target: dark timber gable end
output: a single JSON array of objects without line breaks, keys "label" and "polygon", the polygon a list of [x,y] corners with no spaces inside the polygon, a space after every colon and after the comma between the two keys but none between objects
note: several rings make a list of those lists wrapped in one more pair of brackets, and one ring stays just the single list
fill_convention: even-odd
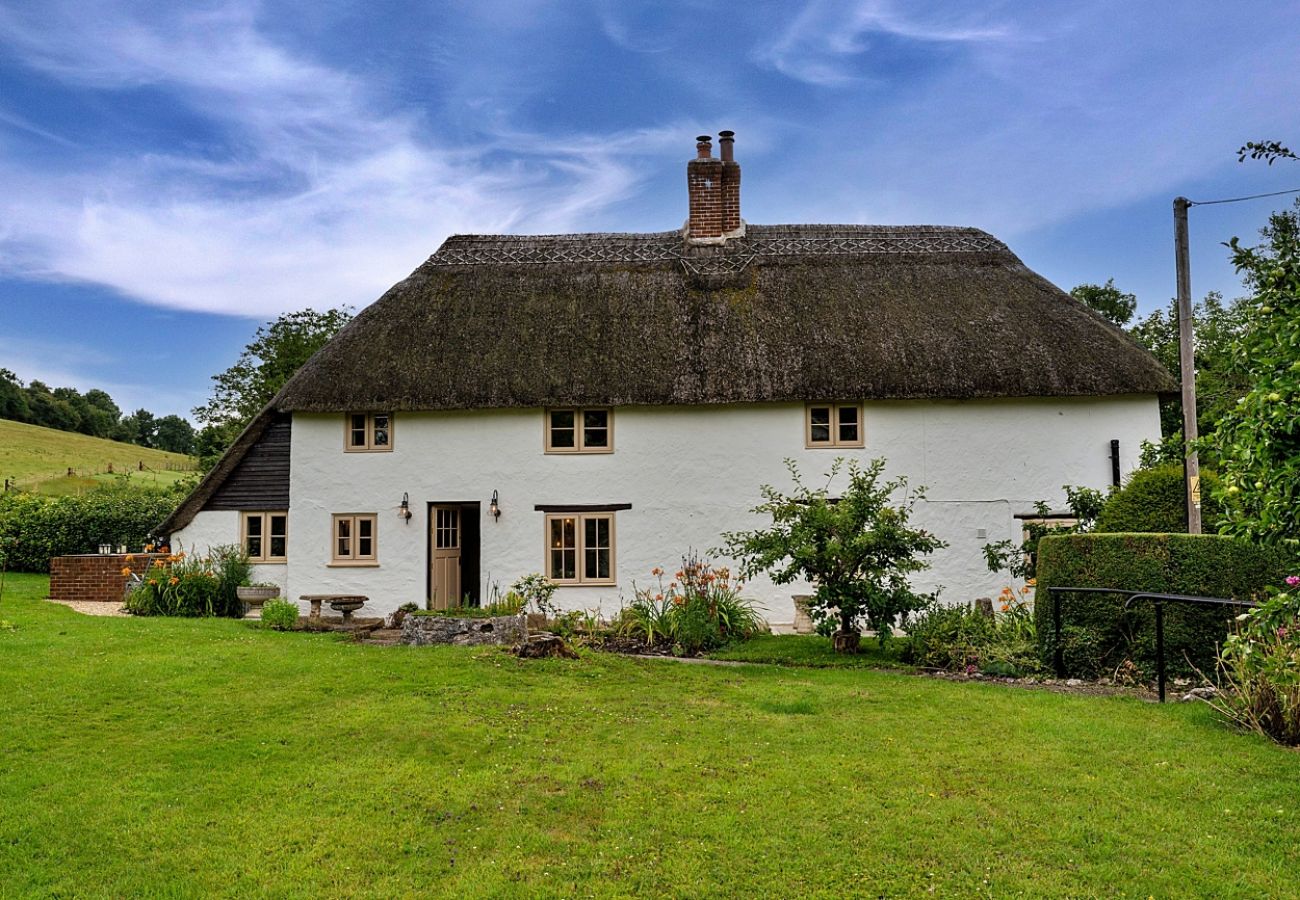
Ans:
[{"label": "dark timber gable end", "polygon": [[277,414],[258,439],[203,506],[203,510],[261,510],[288,509],[289,493],[291,419],[288,414]]}]

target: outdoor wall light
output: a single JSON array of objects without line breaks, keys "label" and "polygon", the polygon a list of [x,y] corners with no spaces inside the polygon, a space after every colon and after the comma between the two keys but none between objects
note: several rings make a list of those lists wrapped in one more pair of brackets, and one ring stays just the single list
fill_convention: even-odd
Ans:
[{"label": "outdoor wall light", "polygon": [[412,514],[409,501],[409,492],[404,492],[399,508],[399,517],[409,524]]},{"label": "outdoor wall light", "polygon": [[494,519],[499,519],[501,512],[499,501],[498,492],[494,490],[489,506],[489,513]]}]

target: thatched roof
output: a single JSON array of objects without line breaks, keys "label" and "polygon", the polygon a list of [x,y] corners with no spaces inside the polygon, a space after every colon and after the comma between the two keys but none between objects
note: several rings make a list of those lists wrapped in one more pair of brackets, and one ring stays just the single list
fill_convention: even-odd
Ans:
[{"label": "thatched roof", "polygon": [[412,274],[362,313],[302,368],[273,403],[281,411],[401,411],[577,405],[705,404],[850,399],[1031,397],[1169,393],[1177,387],[1163,367],[1124,333],[1024,266],[1000,241],[977,229],[935,227],[749,226],[746,235],[721,247],[686,247],[679,232],[537,236],[454,236]]}]

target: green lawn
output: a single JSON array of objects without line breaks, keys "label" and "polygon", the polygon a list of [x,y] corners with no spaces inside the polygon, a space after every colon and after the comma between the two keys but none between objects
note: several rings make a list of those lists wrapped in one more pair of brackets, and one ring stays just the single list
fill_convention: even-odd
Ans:
[{"label": "green lawn", "polygon": [[[62,494],[77,493],[113,481],[116,476],[102,474],[111,462],[115,473],[130,473],[132,485],[148,488],[165,487],[189,473],[167,470],[166,466],[195,468],[195,460],[187,456],[89,436],[0,419],[0,480],[7,478],[16,481],[21,487],[43,493]],[[65,474],[72,467],[78,474],[70,477]],[[147,467],[145,471],[137,471],[140,461]]]},{"label": "green lawn", "polygon": [[1300,755],[1220,726],[1205,707],[1067,696],[861,669],[693,666],[590,654],[577,661],[520,662],[491,649],[366,647],[315,634],[258,632],[238,622],[90,618],[41,602],[45,578],[10,575],[0,615],[18,627],[0,633],[0,895],[198,895],[748,896],[1294,896],[1300,893]]},{"label": "green lawn", "polygon": [[762,663],[807,668],[911,668],[899,660],[900,641],[894,641],[882,648],[875,638],[864,638],[858,654],[837,654],[828,639],[813,635],[760,635],[747,642],[729,646],[709,654],[713,659]]}]

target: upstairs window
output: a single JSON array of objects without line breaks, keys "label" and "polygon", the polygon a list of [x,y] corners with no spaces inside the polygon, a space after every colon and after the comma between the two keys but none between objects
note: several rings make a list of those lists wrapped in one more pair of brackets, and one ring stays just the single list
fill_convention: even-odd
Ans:
[{"label": "upstairs window", "polygon": [[346,421],[345,450],[354,452],[375,451],[388,451],[392,449],[392,415],[384,413],[364,414],[348,414]]},{"label": "upstairs window", "polygon": [[547,553],[546,558],[546,574],[549,579],[560,584],[614,584],[614,518],[612,513],[587,513],[583,514],[552,514],[546,516]]},{"label": "upstairs window", "polygon": [[553,409],[546,412],[545,429],[545,451],[549,453],[608,453],[613,451],[613,420],[612,411],[607,409]]},{"label": "upstairs window", "polygon": [[864,447],[862,416],[862,407],[858,405],[830,404],[810,404],[806,411],[805,439],[807,448],[837,447],[841,448]]},{"label": "upstairs window", "polygon": [[337,565],[373,565],[377,563],[377,516],[373,514],[337,514],[332,517],[332,564]]},{"label": "upstairs window", "polygon": [[241,513],[241,543],[251,563],[258,564],[271,563],[283,563],[287,561],[287,512],[281,511]]}]

